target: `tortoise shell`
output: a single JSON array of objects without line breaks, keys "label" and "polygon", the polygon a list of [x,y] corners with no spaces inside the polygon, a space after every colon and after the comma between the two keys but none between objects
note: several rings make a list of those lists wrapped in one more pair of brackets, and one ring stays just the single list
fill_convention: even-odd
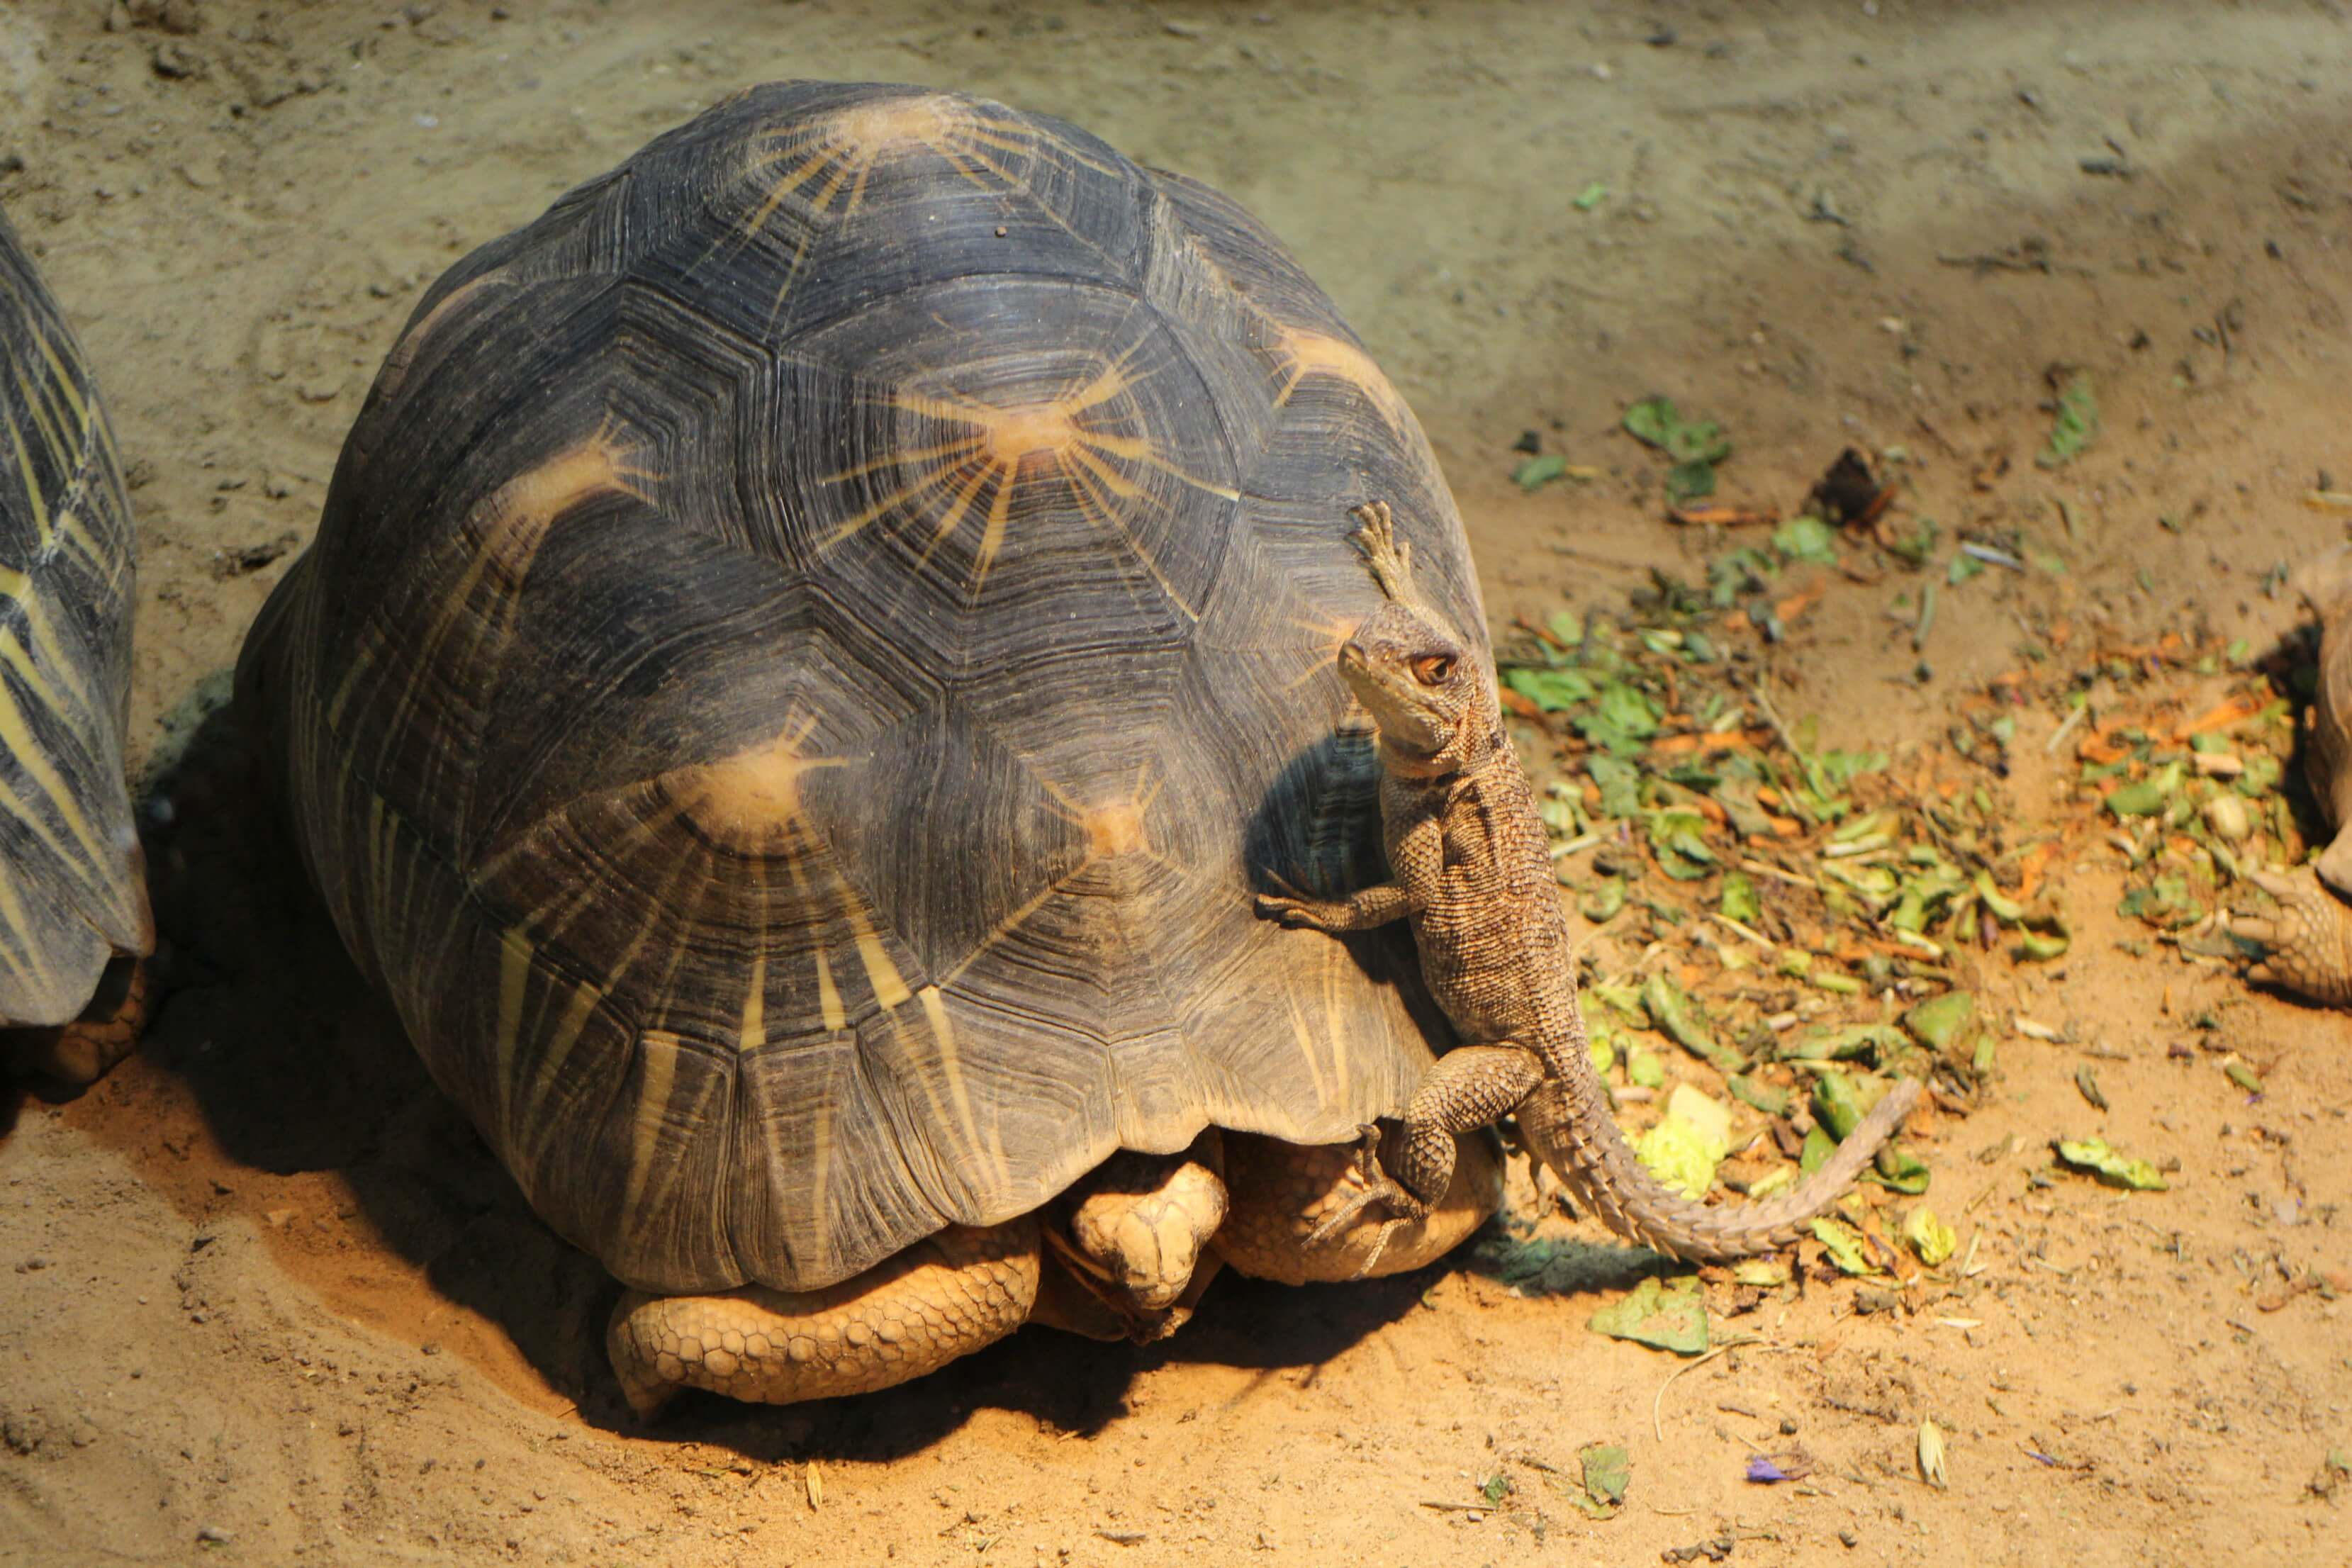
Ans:
[{"label": "tortoise shell", "polygon": [[822,1287],[952,1223],[991,1225],[1035,1208],[1116,1150],[1177,1151],[1207,1124],[1318,1144],[1400,1109],[1431,1058],[1432,1014],[1409,1002],[1410,944],[1283,931],[1252,911],[1258,868],[1339,885],[1381,877],[1371,746],[1338,730],[1349,703],[1332,654],[1378,594],[1348,540],[1351,503],[1393,501],[1428,596],[1481,638],[1485,621],[1458,516],[1417,422],[1322,294],[1260,225],[1201,184],[1142,169],[1071,124],[904,86],[782,84],[749,90],[669,133],[438,280],[391,352],[339,464],[316,542],[276,590],[240,665],[303,857],[353,955],[545,1218],[630,1284],[657,1292]]},{"label": "tortoise shell", "polygon": [[43,1026],[72,1021],[90,1001],[111,958],[150,951],[153,932],[123,766],[131,668],[134,536],[112,431],[79,344],[5,216],[0,216],[0,1024]]}]

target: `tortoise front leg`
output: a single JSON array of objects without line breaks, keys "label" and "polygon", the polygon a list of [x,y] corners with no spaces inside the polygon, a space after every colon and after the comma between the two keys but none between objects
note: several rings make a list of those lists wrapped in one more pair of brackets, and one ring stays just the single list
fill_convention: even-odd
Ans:
[{"label": "tortoise front leg", "polygon": [[17,1029],[0,1034],[0,1064],[20,1072],[50,1079],[77,1088],[93,1083],[134,1049],[144,1029],[148,1013],[149,976],[145,959],[118,954],[102,973],[95,994],[76,1020],[61,1026]]},{"label": "tortoise front leg", "polygon": [[2277,921],[2239,915],[2227,922],[2231,932],[2266,944],[2270,950],[2264,961],[2250,967],[2248,976],[2258,983],[2279,985],[2322,1003],[2336,1005],[2352,1005],[2352,911],[2306,870],[2289,877],[2252,871],[2249,879],[2281,905]]},{"label": "tortoise front leg", "polygon": [[628,1404],[640,1417],[651,1418],[682,1388],[701,1388],[749,1402],[779,1404],[877,1391],[929,1373],[1013,1332],[1029,1316],[1039,1288],[1039,1226],[1033,1215],[985,1229],[951,1226],[851,1279],[813,1292],[783,1292],[754,1285],[709,1296],[653,1297],[632,1289],[623,1294],[608,1328],[608,1351]]}]

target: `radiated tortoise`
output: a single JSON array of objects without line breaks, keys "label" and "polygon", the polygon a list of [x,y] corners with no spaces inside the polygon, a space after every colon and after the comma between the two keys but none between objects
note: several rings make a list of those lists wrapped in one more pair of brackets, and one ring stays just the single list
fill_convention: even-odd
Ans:
[{"label": "radiated tortoise", "polygon": [[134,1044],[143,1008],[145,978],[138,959],[153,948],[153,930],[123,767],[131,668],[134,537],[112,430],[79,343],[5,216],[0,216],[0,1058],[16,1068],[78,1083],[94,1079]]}]

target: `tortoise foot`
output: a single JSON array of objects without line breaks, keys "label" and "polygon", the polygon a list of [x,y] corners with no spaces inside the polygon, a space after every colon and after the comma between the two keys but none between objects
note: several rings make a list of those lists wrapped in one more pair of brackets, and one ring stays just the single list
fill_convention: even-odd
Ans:
[{"label": "tortoise foot", "polygon": [[[1503,1164],[1494,1133],[1484,1128],[1460,1136],[1452,1178],[1443,1198],[1422,1217],[1363,1216],[1381,1196],[1366,1178],[1360,1144],[1301,1146],[1266,1138],[1226,1133],[1226,1164],[1233,1205],[1214,1244],[1228,1264],[1242,1273],[1283,1283],[1337,1282],[1410,1271],[1434,1261],[1470,1236],[1502,1205]],[[1341,1222],[1317,1239],[1335,1216]]]},{"label": "tortoise foot", "polygon": [[77,1019],[62,1026],[7,1031],[6,1065],[19,1072],[48,1079],[79,1088],[96,1081],[135,1048],[146,1024],[149,992],[148,966],[142,958],[121,954],[102,971],[95,994]]},{"label": "tortoise foot", "polygon": [[682,1389],[699,1388],[747,1402],[782,1404],[876,1391],[920,1376],[1008,1335],[1028,1319],[1039,1288],[1039,1227],[1032,1216],[989,1228],[950,1227],[857,1276],[817,1291],[785,1292],[754,1285],[708,1296],[653,1297],[633,1289],[624,1293],[608,1327],[607,1349],[631,1410],[649,1420]]},{"label": "tortoise foot", "polygon": [[[1178,1154],[1152,1155],[1120,1150],[1074,1186],[1048,1219],[1044,1237],[1067,1279],[1100,1302],[1120,1336],[1144,1344],[1166,1337],[1182,1324],[1216,1265],[1207,1247],[1226,1216],[1229,1204],[1219,1133],[1211,1128]],[[1093,1337],[1102,1337],[1103,1320],[1093,1313],[1054,1314],[1042,1303],[1035,1319]]]},{"label": "tortoise foot", "polygon": [[2229,921],[2231,932],[2264,943],[2269,950],[2265,960],[2250,967],[2247,976],[2259,983],[2277,985],[2329,1005],[2352,1005],[2352,910],[2327,890],[2316,877],[2307,870],[2284,876],[2266,872],[2251,872],[2250,879],[2281,906],[2276,920],[2238,916]]}]

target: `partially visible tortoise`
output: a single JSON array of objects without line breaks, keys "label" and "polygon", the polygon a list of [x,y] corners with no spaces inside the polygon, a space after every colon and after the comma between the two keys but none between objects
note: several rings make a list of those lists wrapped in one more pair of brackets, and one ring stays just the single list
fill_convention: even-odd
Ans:
[{"label": "partially visible tortoise", "polygon": [[79,342],[4,215],[0,214],[0,1057],[11,1068],[86,1084],[131,1047],[143,1013],[144,976],[139,959],[152,950],[153,931],[123,766],[131,665],[134,537],[111,429]]},{"label": "partially visible tortoise", "polygon": [[[240,660],[239,685],[304,858],[352,953],[543,1217],[626,1283],[608,1342],[631,1404],[648,1414],[681,1385],[776,1402],[887,1386],[1037,1320],[1148,1336],[1181,1321],[1217,1262],[1292,1282],[1416,1268],[1465,1237],[1500,1200],[1492,1131],[1471,1126],[1426,1216],[1363,1218],[1357,1129],[1401,1111],[1450,1031],[1422,994],[1401,931],[1337,940],[1258,918],[1262,870],[1343,889],[1382,879],[1378,763],[1333,657],[1384,597],[1349,539],[1352,503],[1391,501],[1423,605],[1459,628],[1493,704],[1484,614],[1458,515],[1417,422],[1322,294],[1263,227],[1201,184],[1139,168],[1079,129],[990,102],[904,87],[786,84],[740,93],[461,262],[430,289],[391,353],[342,455],[316,542],[276,590]],[[1575,1136],[1638,1173],[1601,1103]]]},{"label": "partially visible tortoise", "polygon": [[2248,973],[2257,982],[2277,984],[2326,1004],[2352,1006],[2352,551],[2339,550],[2299,571],[2295,585],[2321,622],[2316,691],[2305,722],[2305,772],[2314,795],[2335,837],[2310,870],[2249,872],[2250,879],[2278,901],[2276,920],[2239,916],[2230,922],[2232,931],[2267,944],[2270,952]]}]

